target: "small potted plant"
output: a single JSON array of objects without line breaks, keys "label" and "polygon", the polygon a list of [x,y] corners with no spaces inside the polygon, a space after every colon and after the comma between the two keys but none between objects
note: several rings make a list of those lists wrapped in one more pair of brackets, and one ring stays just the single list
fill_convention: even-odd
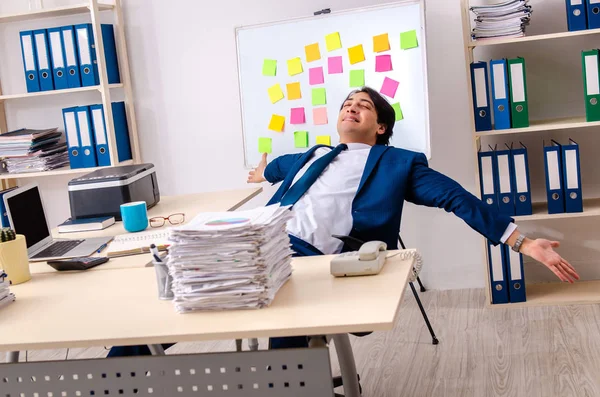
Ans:
[{"label": "small potted plant", "polygon": [[0,266],[5,272],[10,283],[14,285],[22,283],[31,279],[31,275],[29,267],[29,262],[25,237],[24,235],[16,234],[11,228],[2,228],[0,231]]}]

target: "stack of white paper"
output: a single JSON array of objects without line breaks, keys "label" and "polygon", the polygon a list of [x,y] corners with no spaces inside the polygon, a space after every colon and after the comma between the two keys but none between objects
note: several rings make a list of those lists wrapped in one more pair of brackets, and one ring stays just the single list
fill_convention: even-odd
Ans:
[{"label": "stack of white paper", "polygon": [[0,269],[0,308],[14,301],[15,301],[15,295],[9,291],[9,283],[6,279],[5,281],[6,274]]},{"label": "stack of white paper", "polygon": [[532,11],[528,4],[529,0],[508,0],[501,3],[487,6],[474,6],[470,8],[476,15],[476,26],[473,30],[472,34],[472,38],[476,40],[481,39],[503,37],[522,37],[525,33],[525,28],[529,23]]},{"label": "stack of white paper", "polygon": [[289,208],[272,205],[247,211],[214,213],[201,213],[186,225],[171,228],[169,238],[171,244],[167,261],[169,272],[173,279],[174,304],[178,312],[185,312],[197,310],[211,310],[261,308],[270,305],[278,291],[291,275],[291,259],[292,253],[285,223],[292,217]]}]

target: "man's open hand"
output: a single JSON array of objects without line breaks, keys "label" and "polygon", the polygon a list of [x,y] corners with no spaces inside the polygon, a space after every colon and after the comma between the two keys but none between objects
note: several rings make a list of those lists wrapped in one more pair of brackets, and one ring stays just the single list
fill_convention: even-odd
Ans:
[{"label": "man's open hand", "polygon": [[561,281],[572,283],[576,280],[579,280],[579,276],[571,264],[559,255],[554,249],[561,244],[557,241],[551,241],[539,238],[534,240],[526,238],[523,242],[521,246],[520,252],[532,258],[548,267]]},{"label": "man's open hand", "polygon": [[262,158],[258,165],[255,169],[250,171],[248,176],[247,183],[260,183],[266,181],[266,180],[263,176],[264,171],[267,165],[267,153],[263,153]]}]

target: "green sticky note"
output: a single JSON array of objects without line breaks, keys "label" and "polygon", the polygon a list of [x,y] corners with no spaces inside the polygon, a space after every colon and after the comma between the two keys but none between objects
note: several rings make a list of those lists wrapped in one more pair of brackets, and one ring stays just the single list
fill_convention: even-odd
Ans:
[{"label": "green sticky note", "polygon": [[418,47],[417,36],[417,34],[415,30],[411,30],[411,31],[404,32],[400,34],[401,49],[405,50],[407,49],[414,48]]},{"label": "green sticky note", "polygon": [[296,131],[294,134],[295,147],[298,148],[307,148],[308,146],[308,132],[306,131]]},{"label": "green sticky note", "polygon": [[322,105],[326,105],[326,89],[324,88],[313,88],[312,91],[312,105],[315,106]]},{"label": "green sticky note", "polygon": [[350,70],[350,87],[361,87],[365,85],[365,80],[364,69],[360,69],[358,70]]},{"label": "green sticky note", "polygon": [[395,121],[403,120],[403,114],[399,103],[393,103],[392,106],[395,112]]},{"label": "green sticky note", "polygon": [[277,62],[276,60],[266,59],[263,61],[262,74],[264,76],[276,76]]},{"label": "green sticky note", "polygon": [[272,151],[272,140],[273,139],[269,138],[260,137],[259,140],[258,145],[258,149],[259,153],[271,153]]}]

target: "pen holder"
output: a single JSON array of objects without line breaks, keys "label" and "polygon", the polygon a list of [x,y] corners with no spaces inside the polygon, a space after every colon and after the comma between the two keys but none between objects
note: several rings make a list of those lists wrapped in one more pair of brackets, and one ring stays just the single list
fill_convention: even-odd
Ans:
[{"label": "pen holder", "polygon": [[153,260],[152,262],[155,270],[157,283],[158,293],[159,299],[164,300],[173,300],[174,296],[172,289],[172,277],[169,273],[167,264],[164,262],[157,262]]},{"label": "pen holder", "polygon": [[6,272],[8,281],[13,285],[23,283],[30,280],[31,276],[25,236],[23,235],[17,234],[14,240],[6,241],[0,243],[0,269],[2,269]]}]

